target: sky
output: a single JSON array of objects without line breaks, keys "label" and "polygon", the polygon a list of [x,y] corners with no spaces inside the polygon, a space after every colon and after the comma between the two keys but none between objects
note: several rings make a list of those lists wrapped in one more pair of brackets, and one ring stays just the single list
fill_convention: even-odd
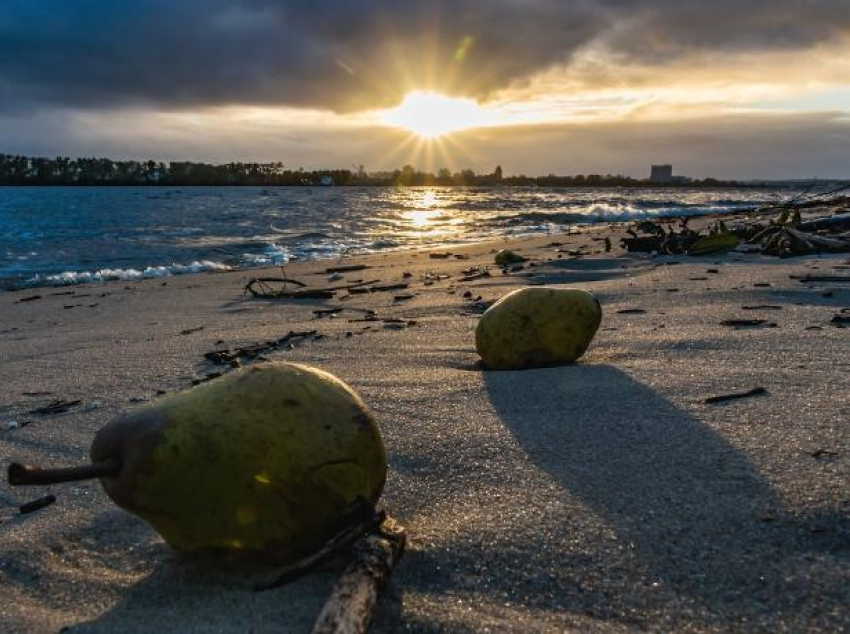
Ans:
[{"label": "sky", "polygon": [[0,152],[47,156],[57,155],[223,162],[234,160],[281,161],[290,168],[357,167],[376,172],[409,163],[419,168],[488,171],[501,164],[506,174],[607,173],[646,177],[651,163],[672,163],[678,175],[725,178],[850,178],[850,0],[426,0],[415,2],[377,0],[1,0],[0,5]]}]

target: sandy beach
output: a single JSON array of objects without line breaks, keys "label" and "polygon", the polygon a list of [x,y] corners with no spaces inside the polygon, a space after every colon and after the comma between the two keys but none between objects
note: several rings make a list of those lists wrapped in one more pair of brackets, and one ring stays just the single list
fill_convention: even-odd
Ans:
[{"label": "sandy beach", "polygon": [[[616,245],[623,228],[595,227],[582,232],[511,240],[510,245],[530,261],[507,276],[491,263],[506,242],[292,264],[285,273],[315,288],[363,279],[407,288],[305,300],[263,300],[242,292],[253,275],[279,275],[279,269],[200,274],[141,281],[0,293],[0,417],[3,469],[12,460],[43,465],[84,463],[94,432],[120,412],[224,370],[203,355],[279,340],[290,332],[304,333],[244,364],[283,360],[311,364],[338,376],[360,392],[380,422],[391,465],[383,503],[410,531],[411,545],[374,613],[373,631],[527,632],[728,631],[836,632],[850,630],[850,397],[850,332],[829,322],[850,304],[850,283],[801,281],[802,275],[850,276],[847,255],[783,259],[737,253],[703,258],[626,254]],[[307,632],[343,565],[336,561],[283,588],[257,594],[254,583],[275,575],[273,567],[183,556],[173,552],[147,524],[112,505],[97,482],[14,489],[0,484],[0,632]],[[529,284],[556,284],[592,290],[603,304],[603,326],[578,365],[516,372],[484,372],[477,364],[473,332],[484,303]],[[761,387],[765,395],[708,405],[706,398]],[[27,413],[58,399],[81,402],[56,416]],[[52,492],[57,503],[22,516],[16,506]],[[368,266],[330,283],[325,268],[341,264]],[[460,281],[470,267],[489,267],[490,276]],[[750,328],[721,325],[733,319],[764,319]],[[602,239],[611,235],[615,249],[605,254]]]}]

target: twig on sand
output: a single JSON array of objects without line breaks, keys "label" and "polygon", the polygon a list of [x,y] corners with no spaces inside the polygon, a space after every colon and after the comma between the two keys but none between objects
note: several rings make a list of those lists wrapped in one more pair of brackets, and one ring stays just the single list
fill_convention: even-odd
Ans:
[{"label": "twig on sand", "polygon": [[291,331],[281,338],[252,345],[244,346],[233,349],[219,349],[204,353],[203,357],[215,365],[225,365],[243,361],[251,361],[266,353],[284,348],[292,349],[296,344],[309,339],[313,341],[326,337],[315,330],[308,331]]},{"label": "twig on sand", "polygon": [[391,518],[387,517],[378,530],[362,537],[354,546],[354,559],[345,570],[322,609],[313,626],[312,634],[364,634],[367,630],[379,590],[388,580],[395,565],[404,552],[406,541],[406,529]]},{"label": "twig on sand", "polygon": [[19,506],[19,510],[20,514],[28,514],[46,507],[56,502],[56,496],[52,495],[47,495]]},{"label": "twig on sand", "polygon": [[326,274],[340,273],[351,272],[363,270],[370,268],[370,266],[361,264],[354,264],[350,265],[344,265],[326,268]]},{"label": "twig on sand", "polygon": [[319,550],[286,568],[274,579],[256,586],[254,591],[263,591],[276,588],[295,580],[321,564],[344,552],[350,552],[352,559],[338,580],[318,616],[311,630],[312,634],[365,634],[379,590],[386,584],[397,562],[404,552],[407,538],[406,529],[383,511],[378,511],[368,502],[360,498],[345,518],[342,529],[323,545]]},{"label": "twig on sand", "polygon": [[817,276],[805,275],[807,276],[797,278],[802,283],[810,283],[814,282],[829,283],[850,283],[850,276],[827,275],[823,276]]},{"label": "twig on sand", "polygon": [[303,558],[280,571],[272,580],[259,584],[255,587],[255,591],[263,591],[277,588],[296,580],[343,551],[351,548],[356,541],[366,533],[377,530],[386,519],[386,514],[382,512],[376,512],[373,506],[361,497],[342,522],[344,527],[315,552]]},{"label": "twig on sand", "polygon": [[407,289],[410,285],[405,282],[382,284],[377,284],[377,281],[373,281],[357,285],[357,287],[353,287],[348,291],[352,294],[367,294],[377,292],[384,292]]},{"label": "twig on sand", "polygon": [[[252,278],[244,288],[244,293],[249,293],[255,297],[270,299],[321,299],[332,298],[337,291],[354,289],[363,286],[377,283],[381,280],[362,281],[350,284],[316,289],[286,290],[287,284],[292,283],[304,288],[307,284],[286,278]],[[283,283],[283,289],[273,289],[269,283]]]},{"label": "twig on sand", "polygon": [[764,326],[770,328],[774,328],[778,325],[763,319],[729,319],[721,322],[719,325],[736,328],[743,328],[760,326]]},{"label": "twig on sand", "polygon": [[50,415],[64,413],[73,407],[78,405],[82,402],[79,400],[66,401],[62,400],[56,400],[48,405],[31,410],[29,413],[33,414]]},{"label": "twig on sand", "polygon": [[704,404],[715,404],[740,399],[763,395],[767,395],[768,393],[764,387],[758,387],[745,392],[737,393],[733,393],[711,397],[704,400]]}]

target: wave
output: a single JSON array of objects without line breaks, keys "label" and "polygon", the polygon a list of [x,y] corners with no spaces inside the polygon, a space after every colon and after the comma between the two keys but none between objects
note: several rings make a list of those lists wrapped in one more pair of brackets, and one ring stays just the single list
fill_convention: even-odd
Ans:
[{"label": "wave", "polygon": [[672,207],[643,208],[630,205],[614,205],[603,203],[596,203],[581,210],[569,211],[534,211],[518,214],[503,214],[487,219],[487,223],[496,226],[506,226],[548,224],[591,224],[607,222],[624,222],[666,217],[695,216],[725,213],[745,207],[741,205],[679,205]]},{"label": "wave", "polygon": [[394,248],[402,245],[399,241],[388,238],[380,238],[375,240],[370,244],[368,248],[373,249],[383,249]]},{"label": "wave", "polygon": [[331,236],[322,232],[308,232],[292,235],[285,235],[281,238],[288,242],[292,241],[317,240],[317,239],[322,240],[331,239]]},{"label": "wave", "polygon": [[141,269],[115,269],[107,268],[94,271],[68,271],[57,274],[47,275],[38,275],[28,280],[26,284],[30,286],[37,285],[69,285],[122,280],[127,281],[167,277],[174,275],[197,273],[207,271],[226,271],[232,268],[224,264],[207,260],[195,261],[188,265],[174,264],[167,266],[152,266]]},{"label": "wave", "polygon": [[289,250],[275,243],[267,244],[261,254],[243,253],[241,260],[242,264],[246,266],[258,266],[271,265],[278,266],[285,265],[294,257]]}]

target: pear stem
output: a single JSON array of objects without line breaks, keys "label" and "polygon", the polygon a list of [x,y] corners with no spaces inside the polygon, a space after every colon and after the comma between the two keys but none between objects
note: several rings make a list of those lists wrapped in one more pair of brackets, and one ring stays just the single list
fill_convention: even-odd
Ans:
[{"label": "pear stem", "polygon": [[114,476],[118,475],[122,465],[120,459],[116,458],[106,459],[92,464],[65,468],[47,469],[16,463],[11,464],[8,468],[8,483],[13,486],[44,485]]}]

